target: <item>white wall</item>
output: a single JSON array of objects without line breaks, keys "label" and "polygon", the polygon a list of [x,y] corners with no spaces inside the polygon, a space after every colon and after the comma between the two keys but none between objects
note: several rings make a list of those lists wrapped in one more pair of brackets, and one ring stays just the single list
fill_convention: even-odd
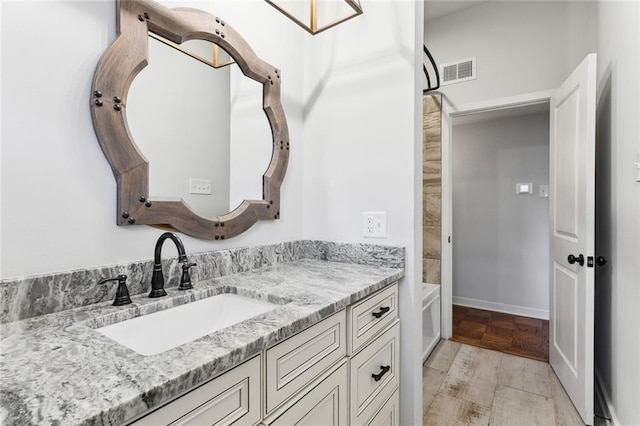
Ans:
[{"label": "white wall", "polygon": [[[420,363],[421,321],[420,316],[421,195],[422,98],[420,74],[421,64],[420,46],[422,38],[422,2],[398,1],[372,1],[364,3],[364,14],[316,37],[307,36],[305,47],[305,149],[304,238],[400,245],[407,248],[406,278],[400,283],[401,345],[401,424],[420,424],[422,416]],[[387,213],[387,239],[366,239],[362,237],[362,213],[367,211],[383,211]]]},{"label": "white wall", "polygon": [[[116,227],[116,184],[110,168],[98,144],[91,121],[89,107],[91,82],[97,61],[116,35],[114,1],[56,1],[2,2],[1,34],[2,38],[2,165],[1,242],[0,277],[7,278],[150,258],[160,230],[144,226]],[[223,242],[210,242],[182,236],[188,253],[215,249],[298,239],[302,236],[302,78],[303,35],[298,28],[286,25],[286,19],[272,7],[260,0],[214,2],[180,1],[171,4],[201,8],[221,16],[243,35],[259,56],[282,69],[282,94],[291,137],[291,154],[288,171],[283,185],[281,217],[279,221],[259,222],[242,235]],[[166,255],[170,255],[175,249],[167,247]]]},{"label": "white wall", "polygon": [[596,254],[607,257],[609,263],[603,268],[596,268],[595,296],[596,310],[595,327],[596,369],[619,425],[637,424],[640,418],[637,389],[640,382],[640,369],[637,364],[640,359],[640,303],[640,183],[635,181],[637,170],[633,164],[640,152],[640,73],[640,4],[636,2],[614,2],[604,1],[598,3],[598,86],[596,170]]},{"label": "white wall", "polygon": [[[262,0],[224,2],[171,2],[212,11],[236,28],[264,60],[282,69],[283,104],[288,117],[291,145],[289,166],[283,187],[281,221],[255,224],[248,232],[222,243],[182,237],[189,252],[306,238],[365,243],[361,235],[362,211],[387,211],[388,239],[366,241],[407,247],[406,277],[400,284],[400,310],[403,323],[401,350],[401,417],[403,425],[422,422],[420,285],[421,161],[422,92],[420,71],[422,34],[422,2],[388,0],[365,2],[365,14],[315,37],[308,35]],[[1,276],[5,278],[149,258],[160,231],[145,226],[121,227],[115,226],[116,184],[97,142],[89,114],[90,85],[96,63],[115,35],[115,2],[53,1],[2,3],[2,206]],[[64,23],[43,35],[32,28],[51,28],[51,22]]]},{"label": "white wall", "polygon": [[[595,49],[595,1],[492,1],[427,22],[425,29],[425,43],[439,65],[473,56],[477,57],[477,79],[470,81],[441,87],[447,103],[457,105],[557,88],[584,58]],[[425,14],[429,14],[429,6],[439,2],[428,0],[425,6]]]},{"label": "white wall", "polygon": [[[549,296],[548,271],[549,212],[548,198],[540,198],[538,192],[540,185],[549,185],[549,112],[545,112],[511,117],[497,118],[490,116],[481,121],[467,124],[454,124],[452,133],[453,227],[453,302],[485,309],[491,309],[548,319]],[[533,183],[534,192],[530,194],[516,194],[516,183]]]}]

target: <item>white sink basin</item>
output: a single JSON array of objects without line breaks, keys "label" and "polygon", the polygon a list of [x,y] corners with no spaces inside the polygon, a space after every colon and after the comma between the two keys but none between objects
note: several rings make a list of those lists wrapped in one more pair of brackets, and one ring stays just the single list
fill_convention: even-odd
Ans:
[{"label": "white sink basin", "polygon": [[97,329],[96,331],[143,355],[154,355],[182,345],[242,321],[274,309],[279,306],[265,301],[240,296],[233,294],[221,294],[201,300],[151,314],[145,315]]}]

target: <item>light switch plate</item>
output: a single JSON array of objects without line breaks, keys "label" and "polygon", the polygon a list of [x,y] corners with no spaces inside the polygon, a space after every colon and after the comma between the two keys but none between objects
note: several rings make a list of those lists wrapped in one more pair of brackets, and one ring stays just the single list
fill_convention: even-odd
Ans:
[{"label": "light switch plate", "polygon": [[517,183],[516,186],[516,194],[532,194],[533,192],[533,184],[531,183]]},{"label": "light switch plate", "polygon": [[208,195],[212,194],[211,180],[205,179],[190,179],[189,184],[189,193],[192,194]]}]

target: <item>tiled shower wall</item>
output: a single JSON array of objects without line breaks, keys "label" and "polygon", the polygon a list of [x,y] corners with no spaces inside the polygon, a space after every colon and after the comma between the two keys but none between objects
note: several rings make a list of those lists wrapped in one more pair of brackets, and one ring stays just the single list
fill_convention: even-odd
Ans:
[{"label": "tiled shower wall", "polygon": [[441,158],[441,124],[442,96],[438,94],[425,94],[423,100],[423,213],[423,282],[437,284],[441,284]]}]

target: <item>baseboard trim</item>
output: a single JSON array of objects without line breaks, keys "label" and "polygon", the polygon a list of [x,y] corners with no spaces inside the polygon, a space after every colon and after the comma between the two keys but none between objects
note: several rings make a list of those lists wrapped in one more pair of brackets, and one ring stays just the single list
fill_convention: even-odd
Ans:
[{"label": "baseboard trim", "polygon": [[597,413],[600,415],[606,416],[610,418],[609,424],[613,426],[619,426],[621,425],[616,415],[610,398],[602,384],[602,379],[600,374],[597,368],[594,369],[595,377],[595,394],[600,406],[608,411],[605,413]]},{"label": "baseboard trim", "polygon": [[483,300],[453,296],[453,304],[458,305],[497,312],[501,312],[516,315],[548,320],[549,318],[549,311],[545,310],[520,306],[487,301]]}]

